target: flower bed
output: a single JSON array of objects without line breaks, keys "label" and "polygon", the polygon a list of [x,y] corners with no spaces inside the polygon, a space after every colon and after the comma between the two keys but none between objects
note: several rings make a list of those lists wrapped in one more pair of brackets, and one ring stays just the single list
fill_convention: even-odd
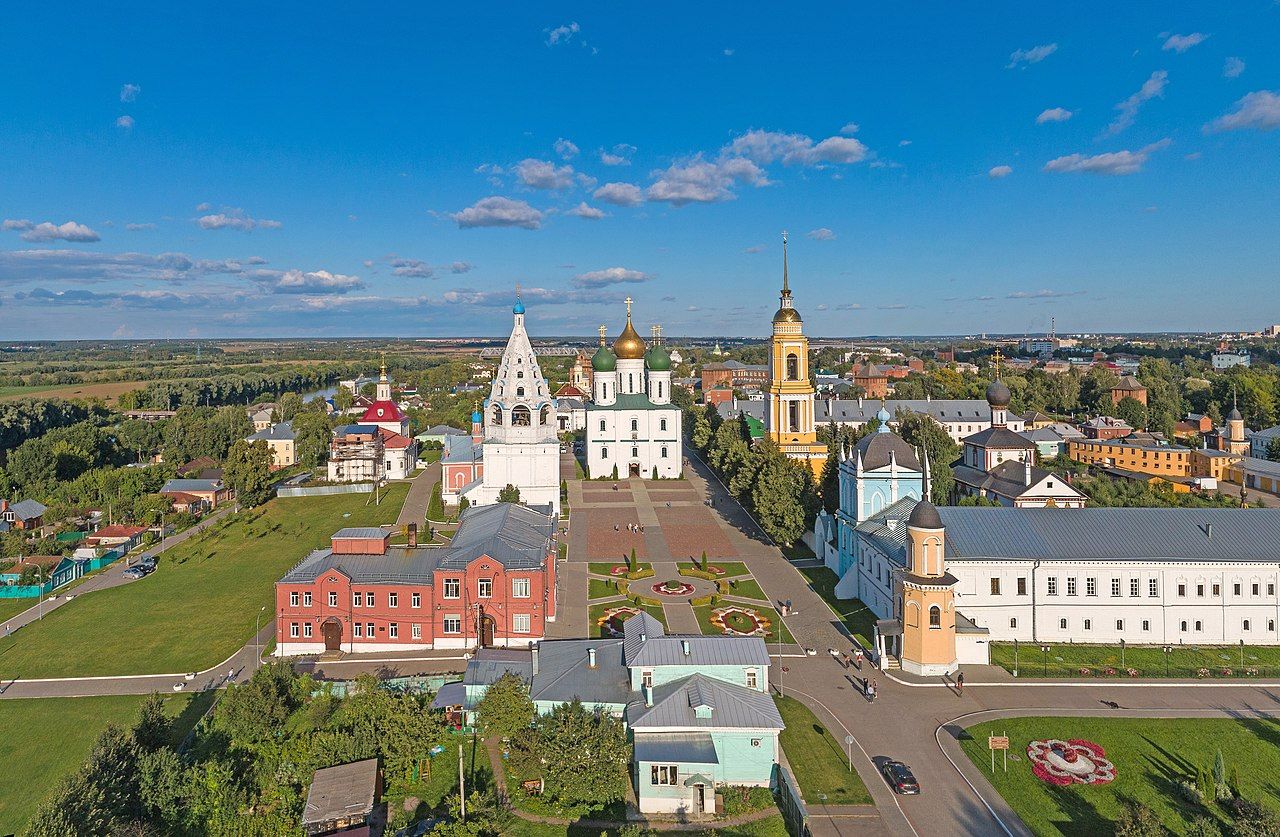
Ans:
[{"label": "flower bed", "polygon": [[670,597],[688,597],[696,590],[692,584],[675,580],[663,581],[651,586],[652,591],[658,595]]},{"label": "flower bed", "polygon": [[597,621],[602,636],[621,636],[623,632],[623,623],[629,618],[638,614],[641,610],[636,607],[622,605],[606,609]]},{"label": "flower bed", "polygon": [[1031,741],[1027,748],[1027,754],[1035,776],[1046,783],[1061,786],[1076,784],[1108,784],[1116,778],[1117,772],[1113,763],[1105,757],[1105,752],[1099,744],[1083,739],[1048,739]]},{"label": "flower bed", "polygon": [[729,606],[715,609],[712,613],[710,619],[711,623],[727,635],[748,636],[760,636],[768,634],[772,625],[771,620],[753,609],[740,606]]}]

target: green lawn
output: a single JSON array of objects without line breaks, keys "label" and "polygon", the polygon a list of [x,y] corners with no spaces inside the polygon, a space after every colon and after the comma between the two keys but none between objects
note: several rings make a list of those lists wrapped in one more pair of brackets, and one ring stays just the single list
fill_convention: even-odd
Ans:
[{"label": "green lawn", "polygon": [[355,494],[277,499],[260,508],[223,521],[164,553],[156,573],[132,584],[86,594],[8,638],[0,638],[0,679],[185,672],[209,668],[223,661],[252,638],[258,609],[266,606],[264,618],[271,619],[274,608],[274,582],[310,551],[328,544],[332,532],[345,526],[368,526],[395,521],[408,487],[397,483],[384,492],[381,506],[365,505],[371,495]]},{"label": "green lawn", "polygon": [[[608,828],[604,829],[574,825],[564,826],[535,823],[517,819],[506,827],[505,833],[514,837],[619,837],[621,829]],[[781,813],[760,820],[737,826],[726,827],[718,826],[713,822],[709,823],[707,831],[680,831],[680,835],[707,835],[713,833],[719,837],[787,837],[788,833]]]},{"label": "green lawn", "polygon": [[808,581],[811,588],[838,614],[848,630],[855,636],[865,649],[871,649],[874,624],[877,619],[867,606],[857,599],[840,599],[836,597],[834,589],[839,579],[835,572],[825,567],[796,568]]},{"label": "green lawn", "polygon": [[[717,578],[729,578],[739,576],[751,575],[744,562],[725,561],[716,561],[713,559],[709,559],[708,564],[714,567],[718,567],[725,571],[723,575]],[[678,569],[697,569],[698,567],[692,562],[684,561],[686,562],[677,562]]]},{"label": "green lawn", "polygon": [[[749,608],[770,619],[772,625],[768,633],[763,636],[766,642],[777,642],[779,627],[781,631],[781,642],[790,644],[795,642],[794,638],[776,610],[768,606],[754,606],[742,605],[732,602],[723,602],[714,607],[710,606],[693,607],[694,611],[703,635],[721,635],[723,632],[711,622],[711,612],[719,607],[732,606]],[[740,626],[730,625],[745,631],[749,626],[744,623]]]},{"label": "green lawn", "polygon": [[4,398],[27,397],[36,395],[56,389],[64,388],[67,385],[59,384],[53,385],[27,386],[0,386],[0,398]]},{"label": "green lawn", "polygon": [[[634,607],[638,607],[624,601],[593,604],[589,609],[589,637],[600,637],[602,633],[598,621],[607,609],[623,605]],[[665,626],[665,618],[661,607],[645,605],[638,608],[650,614]]]},{"label": "green lawn", "polygon": [[811,560],[817,557],[810,547],[801,541],[798,541],[793,544],[779,547],[784,556],[789,560]]},{"label": "green lawn", "polygon": [[35,606],[38,602],[38,598],[24,598],[18,599],[6,598],[0,600],[0,623],[1,623],[31,607]]},{"label": "green lawn", "polygon": [[[1220,747],[1229,775],[1233,766],[1239,769],[1242,796],[1278,808],[1274,777],[1280,773],[1280,722],[1263,720],[1199,719],[1133,719],[1036,717],[1001,720],[971,727],[961,746],[1033,832],[1046,835],[1086,835],[1110,833],[1124,801],[1131,799],[1150,806],[1173,833],[1182,834],[1197,816],[1205,816],[1224,824],[1230,817],[1218,806],[1187,803],[1177,794],[1176,785],[1184,776],[1192,776],[1202,767],[1211,770]],[[1060,789],[1035,778],[1025,754],[1029,740],[1084,738],[1101,746],[1117,768],[1117,780],[1107,785],[1075,785]],[[986,745],[988,735],[1008,733],[1010,741],[1008,772],[1003,772],[998,754],[995,775],[990,774],[990,758]]]},{"label": "green lawn", "polygon": [[[0,834],[14,833],[24,828],[35,807],[54,791],[60,781],[82,763],[100,733],[110,722],[125,727],[132,726],[145,696],[106,696],[102,697],[23,699],[5,700],[0,711],[0,763],[7,767],[0,771]],[[175,725],[175,740],[180,741],[208,707],[212,693],[166,695],[166,708],[174,715],[182,714]]]},{"label": "green lawn", "polygon": [[588,600],[593,600],[606,598],[620,594],[613,582],[595,578],[589,578]]},{"label": "green lawn", "polygon": [[[1126,668],[1136,668],[1143,677],[1166,677],[1166,657],[1161,646],[1127,646],[1122,657],[1119,645],[1051,644],[1047,655],[1041,651],[1041,644],[1019,644],[1017,658],[1020,677],[1104,676],[1105,669],[1111,667],[1123,678]],[[1258,676],[1273,677],[1280,673],[1280,647],[1244,646],[1242,663],[1240,646],[1208,646],[1172,645],[1168,657],[1168,677],[1197,677],[1200,669],[1209,669],[1211,677],[1245,676],[1244,668],[1258,669]],[[991,662],[1012,671],[1015,666],[1015,652],[1013,643],[992,643],[990,647]],[[1080,668],[1088,668],[1092,673],[1081,675]],[[1223,669],[1230,669],[1230,675],[1224,675]]]},{"label": "green lawn", "polygon": [[389,788],[385,796],[388,807],[388,816],[394,816],[405,804],[407,798],[419,800],[415,810],[418,819],[427,817],[444,802],[447,796],[458,791],[458,743],[463,744],[468,794],[476,789],[483,791],[492,787],[493,777],[487,751],[479,740],[468,737],[446,739],[444,752],[428,758],[429,768],[417,780],[410,782],[388,781]]},{"label": "green lawn", "polygon": [[794,698],[773,696],[786,727],[780,735],[781,744],[805,801],[810,804],[821,804],[824,800],[828,804],[871,805],[873,800],[855,769],[851,771],[843,742],[843,733],[835,735],[824,727],[804,704]]},{"label": "green lawn", "polygon": [[[625,566],[625,561],[618,561],[616,562],[588,562],[588,569],[589,573],[613,578],[611,571],[614,566]],[[636,561],[636,571],[642,571],[647,570],[652,572],[652,563]]]}]

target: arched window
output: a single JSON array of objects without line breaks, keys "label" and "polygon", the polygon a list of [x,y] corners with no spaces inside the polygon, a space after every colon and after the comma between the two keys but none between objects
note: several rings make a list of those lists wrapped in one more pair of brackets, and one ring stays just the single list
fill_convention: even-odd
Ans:
[{"label": "arched window", "polygon": [[601,459],[608,459],[608,447],[601,447]]},{"label": "arched window", "polygon": [[1202,623],[1199,619],[1195,623],[1195,632],[1202,632]]},{"label": "arched window", "polygon": [[932,629],[938,629],[941,627],[940,620],[941,611],[939,606],[934,605],[929,608],[929,627]]},{"label": "arched window", "polygon": [[661,431],[667,431],[668,426],[667,425],[667,420],[664,418],[660,420],[659,425]]},{"label": "arched window", "polygon": [[552,415],[550,405],[544,405],[540,411],[540,424],[545,426],[550,424]]},{"label": "arched window", "polygon": [[523,427],[527,427],[531,425],[531,414],[529,408],[523,405],[518,405],[512,409],[511,420],[512,426]]},{"label": "arched window", "polygon": [[799,380],[799,359],[797,354],[793,353],[789,353],[786,358],[786,380]]},{"label": "arched window", "polygon": [[1183,633],[1187,631],[1188,622],[1184,620],[1180,622],[1180,629]]},{"label": "arched window", "polygon": [[494,426],[501,426],[503,422],[502,409],[500,405],[494,405],[494,406],[491,412],[490,424]]},{"label": "arched window", "polygon": [[522,379],[524,378],[524,374],[523,370],[521,370],[517,372],[517,377],[518,379]]},{"label": "arched window", "polygon": [[525,397],[525,389],[522,385],[516,388],[516,397],[521,398]]},{"label": "arched window", "polygon": [[630,373],[628,375],[628,392],[635,393],[635,388],[634,375]]},{"label": "arched window", "polygon": [[630,423],[632,432],[638,432],[638,419],[632,418]]},{"label": "arched window", "polygon": [[606,420],[601,419],[599,423],[599,428],[601,432],[606,431]]}]

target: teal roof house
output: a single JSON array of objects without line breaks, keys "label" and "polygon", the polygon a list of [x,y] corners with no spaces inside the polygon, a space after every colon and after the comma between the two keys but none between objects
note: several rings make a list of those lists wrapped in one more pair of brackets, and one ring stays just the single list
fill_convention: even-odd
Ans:
[{"label": "teal roof house", "polygon": [[488,686],[509,672],[526,681],[537,711],[545,714],[557,705],[577,699],[586,706],[620,717],[631,731],[634,745],[633,773],[640,812],[692,815],[715,812],[715,788],[728,785],[770,786],[779,754],[778,736],[784,725],[768,691],[769,656],[763,640],[757,637],[720,637],[666,634],[663,625],[645,612],[626,620],[622,637],[575,640],[544,640],[527,649],[480,649],[469,663],[463,680],[465,712],[472,713]]}]

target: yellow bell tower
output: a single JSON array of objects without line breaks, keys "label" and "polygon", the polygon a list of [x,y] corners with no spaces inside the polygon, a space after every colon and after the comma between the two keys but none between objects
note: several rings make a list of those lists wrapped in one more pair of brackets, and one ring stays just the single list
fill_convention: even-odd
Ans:
[{"label": "yellow bell tower", "polygon": [[793,302],[789,285],[787,258],[787,235],[783,232],[783,280],[779,308],[772,319],[772,327],[767,427],[769,437],[787,457],[807,462],[816,477],[820,477],[827,455],[827,446],[817,441],[814,404],[815,391],[810,379],[808,364],[808,342],[803,332],[803,321]]},{"label": "yellow bell tower", "polygon": [[958,668],[956,648],[956,620],[954,589],[957,579],[945,570],[945,530],[937,509],[929,500],[922,500],[915,505],[907,521],[907,566],[899,575],[899,608],[902,627],[899,663],[904,671],[923,676],[935,676],[954,673]]}]

